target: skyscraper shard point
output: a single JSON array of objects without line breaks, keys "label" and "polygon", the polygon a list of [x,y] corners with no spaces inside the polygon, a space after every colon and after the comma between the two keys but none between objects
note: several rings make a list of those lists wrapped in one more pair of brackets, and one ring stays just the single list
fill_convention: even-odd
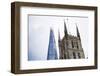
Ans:
[{"label": "skyscraper shard point", "polygon": [[54,33],[52,28],[50,28],[50,32],[49,41],[48,49],[47,60],[53,60],[58,59],[56,46],[55,40]]}]

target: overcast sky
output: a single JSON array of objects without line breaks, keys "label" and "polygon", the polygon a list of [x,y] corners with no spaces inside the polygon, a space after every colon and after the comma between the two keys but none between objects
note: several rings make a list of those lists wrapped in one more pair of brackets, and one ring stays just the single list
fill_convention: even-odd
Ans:
[{"label": "overcast sky", "polygon": [[67,16],[69,17],[65,16],[67,17],[62,16],[64,17],[58,16],[41,16],[31,15],[27,18],[29,19],[28,22],[29,20],[28,24],[29,28],[28,29],[29,43],[29,47],[28,52],[29,60],[46,60],[47,58],[48,46],[49,42],[50,28],[51,27],[53,29],[56,43],[57,52],[57,54],[59,50],[58,47],[58,30],[60,31],[60,35],[61,39],[63,38],[64,34],[64,20],[65,20],[67,27],[68,33],[72,35],[76,36],[76,23],[79,30],[81,38],[82,44],[83,49],[85,53],[85,57],[88,57],[88,53],[87,53],[89,49],[88,45],[90,45],[89,41],[88,43],[89,39],[89,30],[88,21],[88,17],[77,17],[69,16],[71,17]]}]

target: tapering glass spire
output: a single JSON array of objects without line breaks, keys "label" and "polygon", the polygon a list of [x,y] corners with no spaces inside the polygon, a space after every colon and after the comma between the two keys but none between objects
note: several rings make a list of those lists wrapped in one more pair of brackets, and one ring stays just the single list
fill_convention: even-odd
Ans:
[{"label": "tapering glass spire", "polygon": [[58,59],[57,53],[55,40],[53,31],[54,30],[50,29],[50,33],[49,42],[48,51],[47,60],[53,60]]}]

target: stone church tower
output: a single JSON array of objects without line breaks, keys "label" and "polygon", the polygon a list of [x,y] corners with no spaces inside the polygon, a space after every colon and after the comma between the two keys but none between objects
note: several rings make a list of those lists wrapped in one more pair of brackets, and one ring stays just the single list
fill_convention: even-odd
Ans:
[{"label": "stone church tower", "polygon": [[59,59],[78,59],[85,58],[84,52],[82,47],[80,34],[77,26],[76,25],[77,36],[69,35],[67,31],[66,23],[64,21],[64,34],[65,34],[63,38],[62,37],[62,41],[60,38],[60,34],[58,31],[58,36],[59,34],[58,38],[59,50]]}]

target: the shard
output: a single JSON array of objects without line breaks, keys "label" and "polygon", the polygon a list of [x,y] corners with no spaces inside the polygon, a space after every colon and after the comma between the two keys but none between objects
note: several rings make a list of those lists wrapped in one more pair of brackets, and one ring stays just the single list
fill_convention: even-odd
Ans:
[{"label": "the shard", "polygon": [[55,40],[53,31],[54,30],[50,29],[50,33],[49,42],[48,49],[47,60],[54,60],[58,59],[57,53]]}]

